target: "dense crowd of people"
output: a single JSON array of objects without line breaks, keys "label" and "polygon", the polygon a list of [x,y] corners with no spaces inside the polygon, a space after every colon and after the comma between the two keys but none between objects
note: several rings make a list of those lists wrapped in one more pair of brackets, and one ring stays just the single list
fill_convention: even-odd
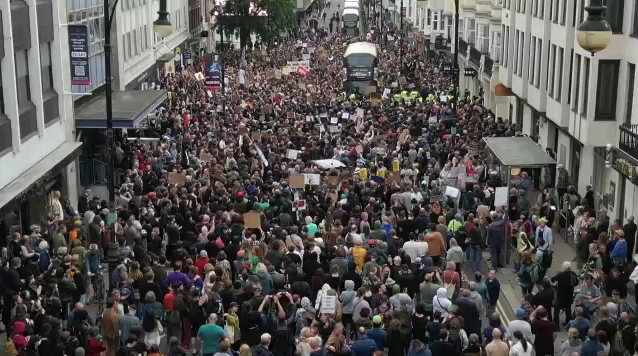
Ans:
[{"label": "dense crowd of people", "polygon": [[[416,53],[416,48],[400,48],[386,38],[378,57],[381,85],[392,90],[381,98],[341,93],[341,59],[349,40],[323,28],[303,30],[266,52],[247,51],[245,62],[232,67],[240,54],[225,49],[226,96],[211,92],[195,75],[204,69],[196,62],[179,73],[161,78],[159,86],[171,92],[171,100],[157,112],[154,130],[157,140],[123,140],[117,143],[118,166],[126,173],[117,195],[117,221],[110,227],[108,204],[86,191],[74,210],[57,194],[50,227],[14,232],[1,278],[7,355],[97,356],[182,355],[193,352],[206,356],[329,356],[528,355],[598,355],[600,351],[622,355],[635,353],[635,321],[626,301],[626,265],[630,260],[636,225],[611,226],[602,213],[596,221],[590,191],[582,198],[571,188],[579,264],[590,267],[582,277],[565,261],[559,274],[547,274],[553,262],[553,196],[544,193],[533,205],[526,196],[540,184],[524,171],[506,206],[494,206],[495,188],[503,185],[499,168],[483,147],[481,137],[519,135],[509,121],[498,118],[483,106],[483,96],[455,95],[449,78],[439,71],[440,57]],[[501,287],[495,271],[514,265],[525,297],[515,319],[505,326],[496,312]],[[276,73],[289,61],[299,61],[308,48],[314,48],[308,75]],[[101,274],[112,231],[122,258],[115,268]],[[554,351],[555,331],[569,329],[569,340]],[[489,250],[492,270],[482,275],[483,251]],[[105,310],[97,315],[90,311],[93,303],[105,303]],[[317,161],[326,158],[345,168],[327,167]],[[471,266],[470,280],[462,279],[463,266]],[[406,51],[399,69],[396,61],[400,50]]]}]

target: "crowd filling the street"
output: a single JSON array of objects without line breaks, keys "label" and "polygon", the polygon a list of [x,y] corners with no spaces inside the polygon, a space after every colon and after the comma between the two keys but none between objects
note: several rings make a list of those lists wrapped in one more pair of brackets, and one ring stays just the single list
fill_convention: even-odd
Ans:
[{"label": "crowd filling the street", "polygon": [[[177,71],[158,78],[156,87],[169,93],[167,101],[151,115],[148,128],[117,137],[113,150],[120,183],[115,194],[115,209],[88,189],[74,206],[57,193],[47,223],[13,231],[3,250],[0,278],[6,356],[229,356],[528,356],[565,356],[634,355],[637,351],[636,315],[629,298],[638,275],[632,264],[637,227],[632,216],[624,226],[595,208],[593,191],[577,192],[562,167],[504,169],[483,138],[516,137],[533,141],[483,105],[485,93],[458,92],[448,69],[451,55],[417,47],[380,13],[363,13],[353,30],[346,9],[328,12],[331,3],[322,3],[313,24],[303,19],[284,38],[244,47],[219,46],[210,60],[195,58]],[[499,272],[513,270],[523,297],[505,324]],[[576,258],[555,253],[558,240],[568,240]],[[561,331],[569,336],[560,345],[553,342]]]}]

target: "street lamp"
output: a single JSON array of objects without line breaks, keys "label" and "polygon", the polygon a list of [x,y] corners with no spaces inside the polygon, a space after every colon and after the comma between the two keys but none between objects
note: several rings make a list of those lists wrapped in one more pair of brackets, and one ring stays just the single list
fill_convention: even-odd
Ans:
[{"label": "street lamp", "polygon": [[[109,192],[109,210],[111,213],[115,212],[115,161],[116,163],[113,123],[112,77],[111,56],[112,52],[111,43],[111,35],[112,23],[115,18],[115,13],[119,0],[112,1],[110,5],[109,0],[104,0],[104,17],[105,15],[104,28],[105,40],[104,44],[105,60],[104,58],[105,70],[105,88],[106,110],[106,126],[108,158],[108,171],[107,184]],[[172,26],[168,18],[167,5],[167,0],[160,0],[159,5],[158,18],[154,23],[153,30],[162,38],[167,37],[172,31]],[[112,225],[110,229],[111,234],[109,242],[115,245],[114,251],[117,252],[117,243],[115,240],[115,231]],[[113,250],[113,246],[109,246],[109,251]]]},{"label": "street lamp", "polygon": [[455,7],[454,22],[455,33],[454,34],[455,41],[454,48],[454,61],[453,65],[454,87],[454,93],[453,108],[455,115],[457,110],[460,93],[459,86],[460,88],[460,78],[459,55],[459,4],[459,0],[455,0],[454,3]]},{"label": "street lamp", "polygon": [[[215,17],[219,19],[220,37],[220,56],[219,54],[221,77],[221,85],[222,95],[225,94],[225,71],[223,63],[223,59],[222,55],[224,47],[224,38],[223,17],[223,13],[220,7],[220,10],[215,10],[214,13]],[[224,113],[225,111],[225,100],[223,100],[224,104]]]},{"label": "street lamp", "polygon": [[400,74],[404,73],[403,72],[403,63],[404,41],[404,17],[403,4],[403,0],[401,0],[400,5],[400,56],[400,60],[399,64],[400,68]]},{"label": "street lamp", "polygon": [[587,19],[578,27],[576,36],[578,44],[585,50],[591,53],[592,55],[605,49],[611,41],[612,35],[613,33],[611,27],[604,17],[606,7],[603,3],[603,0],[590,0],[590,5],[584,8],[588,13]]}]

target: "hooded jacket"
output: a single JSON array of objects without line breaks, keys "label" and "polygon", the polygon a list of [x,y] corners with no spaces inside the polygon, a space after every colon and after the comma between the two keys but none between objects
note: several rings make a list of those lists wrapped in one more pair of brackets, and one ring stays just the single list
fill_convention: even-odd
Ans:
[{"label": "hooded jacket", "polygon": [[484,304],[482,296],[476,291],[472,291],[467,299],[474,303],[479,311],[479,313],[481,316],[485,315],[485,304]]},{"label": "hooded jacket", "polygon": [[371,309],[369,303],[362,297],[355,297],[353,301],[354,306],[353,315],[353,322],[357,322],[362,319],[361,315],[360,314],[361,312],[364,308]]},{"label": "hooded jacket", "polygon": [[450,300],[447,295],[447,290],[444,288],[438,288],[436,296],[433,297],[432,305],[433,303],[433,311],[439,311],[442,317],[446,317],[452,304]]},{"label": "hooded jacket", "polygon": [[256,274],[259,279],[260,284],[264,295],[269,295],[273,289],[274,287],[273,280],[270,274],[266,271],[261,271],[256,273]]},{"label": "hooded jacket", "polygon": [[355,305],[354,302],[356,296],[356,292],[354,290],[354,282],[350,280],[345,280],[345,289],[347,289],[340,294],[342,314],[348,314],[350,315],[353,314]]}]

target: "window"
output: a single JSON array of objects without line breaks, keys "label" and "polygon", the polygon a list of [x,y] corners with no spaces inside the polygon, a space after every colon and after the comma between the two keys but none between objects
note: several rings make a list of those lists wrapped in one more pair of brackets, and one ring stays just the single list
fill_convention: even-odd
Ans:
[{"label": "window", "polygon": [[482,53],[489,53],[489,26],[487,25],[478,25],[478,45],[477,49]]},{"label": "window", "polygon": [[581,69],[582,57],[576,53],[575,58],[575,69],[574,73],[575,81],[575,89],[573,94],[574,98],[571,102],[571,107],[573,112],[578,112],[578,106],[580,102],[580,93],[581,87],[580,89]]},{"label": "window", "polygon": [[427,25],[429,26],[431,25],[431,21],[432,13],[431,9],[428,8],[427,11]]},{"label": "window", "polygon": [[437,31],[439,30],[439,12],[434,12],[433,15],[433,22],[432,31],[436,32]]},{"label": "window", "polygon": [[[572,27],[577,27],[577,22],[578,12],[576,10],[576,6],[574,6],[574,8],[572,12]],[[576,2],[579,0],[573,0]]]},{"label": "window", "polygon": [[5,113],[5,108],[4,95],[2,79],[2,75],[1,60],[0,62],[0,113]]},{"label": "window", "polygon": [[559,0],[549,0],[550,9],[549,10],[550,18],[553,23],[557,23],[558,17],[558,5],[557,1]]},{"label": "window", "polygon": [[447,37],[449,38],[453,37],[453,32],[454,34],[452,27],[453,22],[453,18],[450,16],[444,16],[446,25],[446,29]]},{"label": "window", "polygon": [[139,53],[138,33],[138,28],[133,31],[133,41],[134,55],[138,55]]},{"label": "window", "polygon": [[[533,0],[532,3],[532,16],[536,18],[538,15],[538,6],[539,0]],[[545,0],[541,0],[539,1],[543,1]]]},{"label": "window", "polygon": [[634,3],[633,15],[632,34],[633,35],[638,36],[638,3]]},{"label": "window", "polygon": [[632,63],[628,63],[628,76],[629,78],[627,92],[627,96],[626,103],[627,101],[626,113],[624,122],[627,124],[631,124],[631,119],[632,115],[634,90],[635,82],[635,64]]},{"label": "window", "polygon": [[126,35],[126,40],[127,48],[128,58],[131,58],[133,55],[133,49],[132,36],[131,32],[128,32]]},{"label": "window", "polygon": [[476,20],[474,19],[467,19],[467,29],[466,27],[467,35],[467,43],[473,45],[475,44],[476,34]]},{"label": "window", "polygon": [[536,55],[535,57],[536,47],[536,37],[532,35],[530,45],[531,49],[530,56],[530,62],[528,66],[528,81],[530,84],[533,83],[535,73],[536,65],[535,60],[536,62]]},{"label": "window", "polygon": [[520,31],[518,30],[516,30],[514,43],[515,45],[514,52],[513,65],[514,63],[513,73],[518,73],[518,52],[519,54],[518,47],[519,43]]},{"label": "window", "polygon": [[588,0],[579,0],[579,16],[578,25],[586,20],[585,11],[585,2]]},{"label": "window", "polygon": [[570,65],[569,63],[570,69],[568,81],[568,86],[567,101],[568,99],[567,105],[571,105],[572,94],[571,96],[573,80],[574,64],[574,50],[572,49],[570,53]]},{"label": "window", "polygon": [[51,45],[49,41],[44,43],[40,43],[39,47],[40,51],[41,73],[42,89],[43,93],[53,89],[53,78],[52,74],[51,53]]},{"label": "window", "polygon": [[566,22],[566,17],[568,8],[568,2],[566,1],[560,1],[560,24],[564,26]]},{"label": "window", "polygon": [[624,4],[624,0],[604,0],[603,2],[607,7],[605,11],[605,18],[609,23],[612,29],[613,33],[619,34],[623,33],[623,24]]},{"label": "window", "polygon": [[557,85],[557,90],[556,88],[555,97],[560,104],[562,97],[563,70],[564,66],[564,49],[558,46],[556,46],[557,52],[556,56],[558,68],[557,72],[555,74],[556,76],[555,81]]},{"label": "window", "polygon": [[539,7],[538,18],[540,19],[544,19],[544,11],[545,9],[544,4],[545,6],[545,1],[543,0],[539,0]]},{"label": "window", "polygon": [[492,35],[492,39],[490,53],[490,58],[497,63],[501,63],[501,42],[502,34],[499,32],[493,32]]},{"label": "window", "polygon": [[554,71],[556,63],[556,46],[552,44],[550,47],[550,54],[548,66],[547,77],[547,84],[546,88],[549,97],[554,98]]},{"label": "window", "polygon": [[458,30],[460,40],[465,38],[464,33],[464,21],[463,19],[459,19],[458,26]]},{"label": "window", "polygon": [[522,77],[523,69],[524,56],[523,52],[524,48],[524,43],[526,35],[525,32],[521,31],[519,39],[518,48],[518,70],[517,72],[518,76]]},{"label": "window", "polygon": [[596,98],[596,110],[594,120],[615,120],[616,112],[617,95],[620,64],[620,60],[599,60],[598,79]]},{"label": "window", "polygon": [[584,65],[583,66],[584,68],[583,73],[584,77],[583,96],[583,106],[582,113],[585,117],[586,116],[588,111],[588,94],[591,64],[590,58],[583,56]]},{"label": "window", "polygon": [[540,85],[541,69],[543,65],[544,57],[543,47],[543,43],[542,39],[538,38],[536,47],[537,51],[536,56],[536,63],[538,64],[539,68],[535,72],[534,81],[534,85],[536,88],[540,88]]},{"label": "window", "polygon": [[16,72],[16,82],[18,97],[18,106],[21,108],[26,106],[31,100],[31,95],[29,78],[28,55],[28,50],[24,50],[14,53],[15,58]]}]

